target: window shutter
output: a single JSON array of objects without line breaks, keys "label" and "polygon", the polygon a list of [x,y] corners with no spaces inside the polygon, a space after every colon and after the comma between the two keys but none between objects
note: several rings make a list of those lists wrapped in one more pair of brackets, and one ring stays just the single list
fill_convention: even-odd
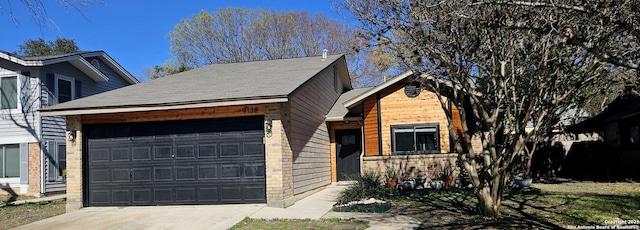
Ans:
[{"label": "window shutter", "polygon": [[48,94],[48,105],[54,105],[57,100],[55,97],[55,75],[52,73],[47,73],[46,76],[46,86]]},{"label": "window shutter", "polygon": [[22,111],[25,113],[30,111],[31,109],[31,100],[30,96],[31,96],[30,76],[30,72],[26,71],[27,72],[22,72],[20,78],[20,102],[22,107]]},{"label": "window shutter", "polygon": [[29,182],[29,178],[28,171],[29,173],[28,154],[28,143],[20,143],[19,147],[20,155],[20,184],[28,184]]},{"label": "window shutter", "polygon": [[82,97],[81,91],[82,93],[81,87],[82,89],[81,85],[82,87],[82,81],[79,80],[75,80],[75,98],[72,99],[78,99]]},{"label": "window shutter", "polygon": [[57,180],[58,178],[57,167],[57,163],[56,159],[58,159],[57,154],[57,142],[53,140],[48,140],[47,143],[47,153],[48,153],[46,157],[47,167],[47,180],[51,182]]}]

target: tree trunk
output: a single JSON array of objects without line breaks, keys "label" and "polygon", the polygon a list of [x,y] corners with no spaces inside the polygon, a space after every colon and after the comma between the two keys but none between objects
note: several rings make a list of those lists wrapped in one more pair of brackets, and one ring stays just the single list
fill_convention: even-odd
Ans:
[{"label": "tree trunk", "polygon": [[487,187],[483,187],[480,191],[476,192],[476,195],[478,199],[478,208],[482,215],[486,217],[496,217],[500,215],[499,209],[500,207],[500,199],[496,199],[493,197],[491,195],[490,189]]}]

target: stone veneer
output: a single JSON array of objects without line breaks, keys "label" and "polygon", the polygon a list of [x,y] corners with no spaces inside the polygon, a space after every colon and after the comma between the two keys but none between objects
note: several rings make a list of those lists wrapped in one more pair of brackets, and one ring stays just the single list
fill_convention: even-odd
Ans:
[{"label": "stone veneer", "polygon": [[288,115],[288,110],[286,104],[270,104],[265,106],[265,122],[272,122],[272,128],[271,133],[265,133],[266,175],[267,205],[273,207],[279,207],[283,208],[291,205],[295,202],[293,186],[293,156],[286,130],[290,123]]},{"label": "stone veneer", "polygon": [[66,148],[66,159],[67,167],[66,165],[67,176],[66,180],[67,192],[66,191],[67,200],[66,211],[68,212],[77,210],[83,207],[83,192],[82,155],[82,144],[83,136],[82,131],[81,116],[67,116],[66,121],[67,137],[70,132],[76,132],[76,137],[74,142],[67,139]]},{"label": "stone veneer", "polygon": [[28,193],[32,195],[39,196],[41,193],[41,175],[42,157],[40,143],[37,142],[33,143],[28,143],[28,158],[29,170],[28,174],[29,176]]},{"label": "stone veneer", "polygon": [[453,153],[454,154],[437,154],[415,155],[404,155],[382,156],[372,156],[364,157],[362,161],[362,169],[363,173],[376,173],[383,177],[388,168],[394,169],[397,173],[399,178],[403,172],[410,171],[411,167],[413,170],[409,178],[413,178],[421,171],[426,173],[429,182],[439,171],[448,166],[454,169],[454,179],[459,171],[456,164],[457,154]]}]

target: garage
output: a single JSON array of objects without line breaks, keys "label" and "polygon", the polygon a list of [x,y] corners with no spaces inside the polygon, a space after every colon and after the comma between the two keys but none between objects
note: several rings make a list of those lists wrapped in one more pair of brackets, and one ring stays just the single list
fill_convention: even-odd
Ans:
[{"label": "garage", "polygon": [[83,127],[84,139],[83,155],[84,173],[84,206],[126,206],[198,204],[266,203],[265,155],[263,123],[265,119],[261,116],[253,117],[174,121],[87,125]]}]

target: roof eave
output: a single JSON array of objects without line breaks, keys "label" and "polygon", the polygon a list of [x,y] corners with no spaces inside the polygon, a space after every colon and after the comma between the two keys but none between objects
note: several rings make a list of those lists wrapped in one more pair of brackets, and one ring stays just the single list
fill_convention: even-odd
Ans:
[{"label": "roof eave", "polygon": [[349,100],[344,103],[344,106],[350,109],[358,104],[363,101],[370,96],[406,78],[412,75],[413,75],[413,71],[409,70],[373,88],[365,92],[354,98]]},{"label": "roof eave", "polygon": [[207,102],[186,104],[166,105],[151,105],[141,106],[141,105],[122,107],[112,107],[96,108],[74,109],[46,110],[46,108],[41,109],[40,114],[44,116],[86,115],[93,114],[120,113],[154,111],[161,110],[187,109],[196,108],[215,107],[226,106],[249,105],[289,102],[287,97],[280,97],[278,98],[256,99],[229,101]]},{"label": "roof eave", "polygon": [[80,56],[79,58],[68,60],[68,62],[85,74],[95,81],[98,82],[104,82],[109,80],[109,78],[103,73],[94,66],[91,64],[84,58]]},{"label": "roof eave", "polygon": [[137,84],[141,82],[125,69],[111,57],[106,53],[102,51],[97,51],[95,52],[94,52],[82,54],[83,57],[92,57],[101,56],[105,61],[106,59],[106,64],[112,69],[116,71],[119,75],[123,76],[125,80],[131,84]]}]

